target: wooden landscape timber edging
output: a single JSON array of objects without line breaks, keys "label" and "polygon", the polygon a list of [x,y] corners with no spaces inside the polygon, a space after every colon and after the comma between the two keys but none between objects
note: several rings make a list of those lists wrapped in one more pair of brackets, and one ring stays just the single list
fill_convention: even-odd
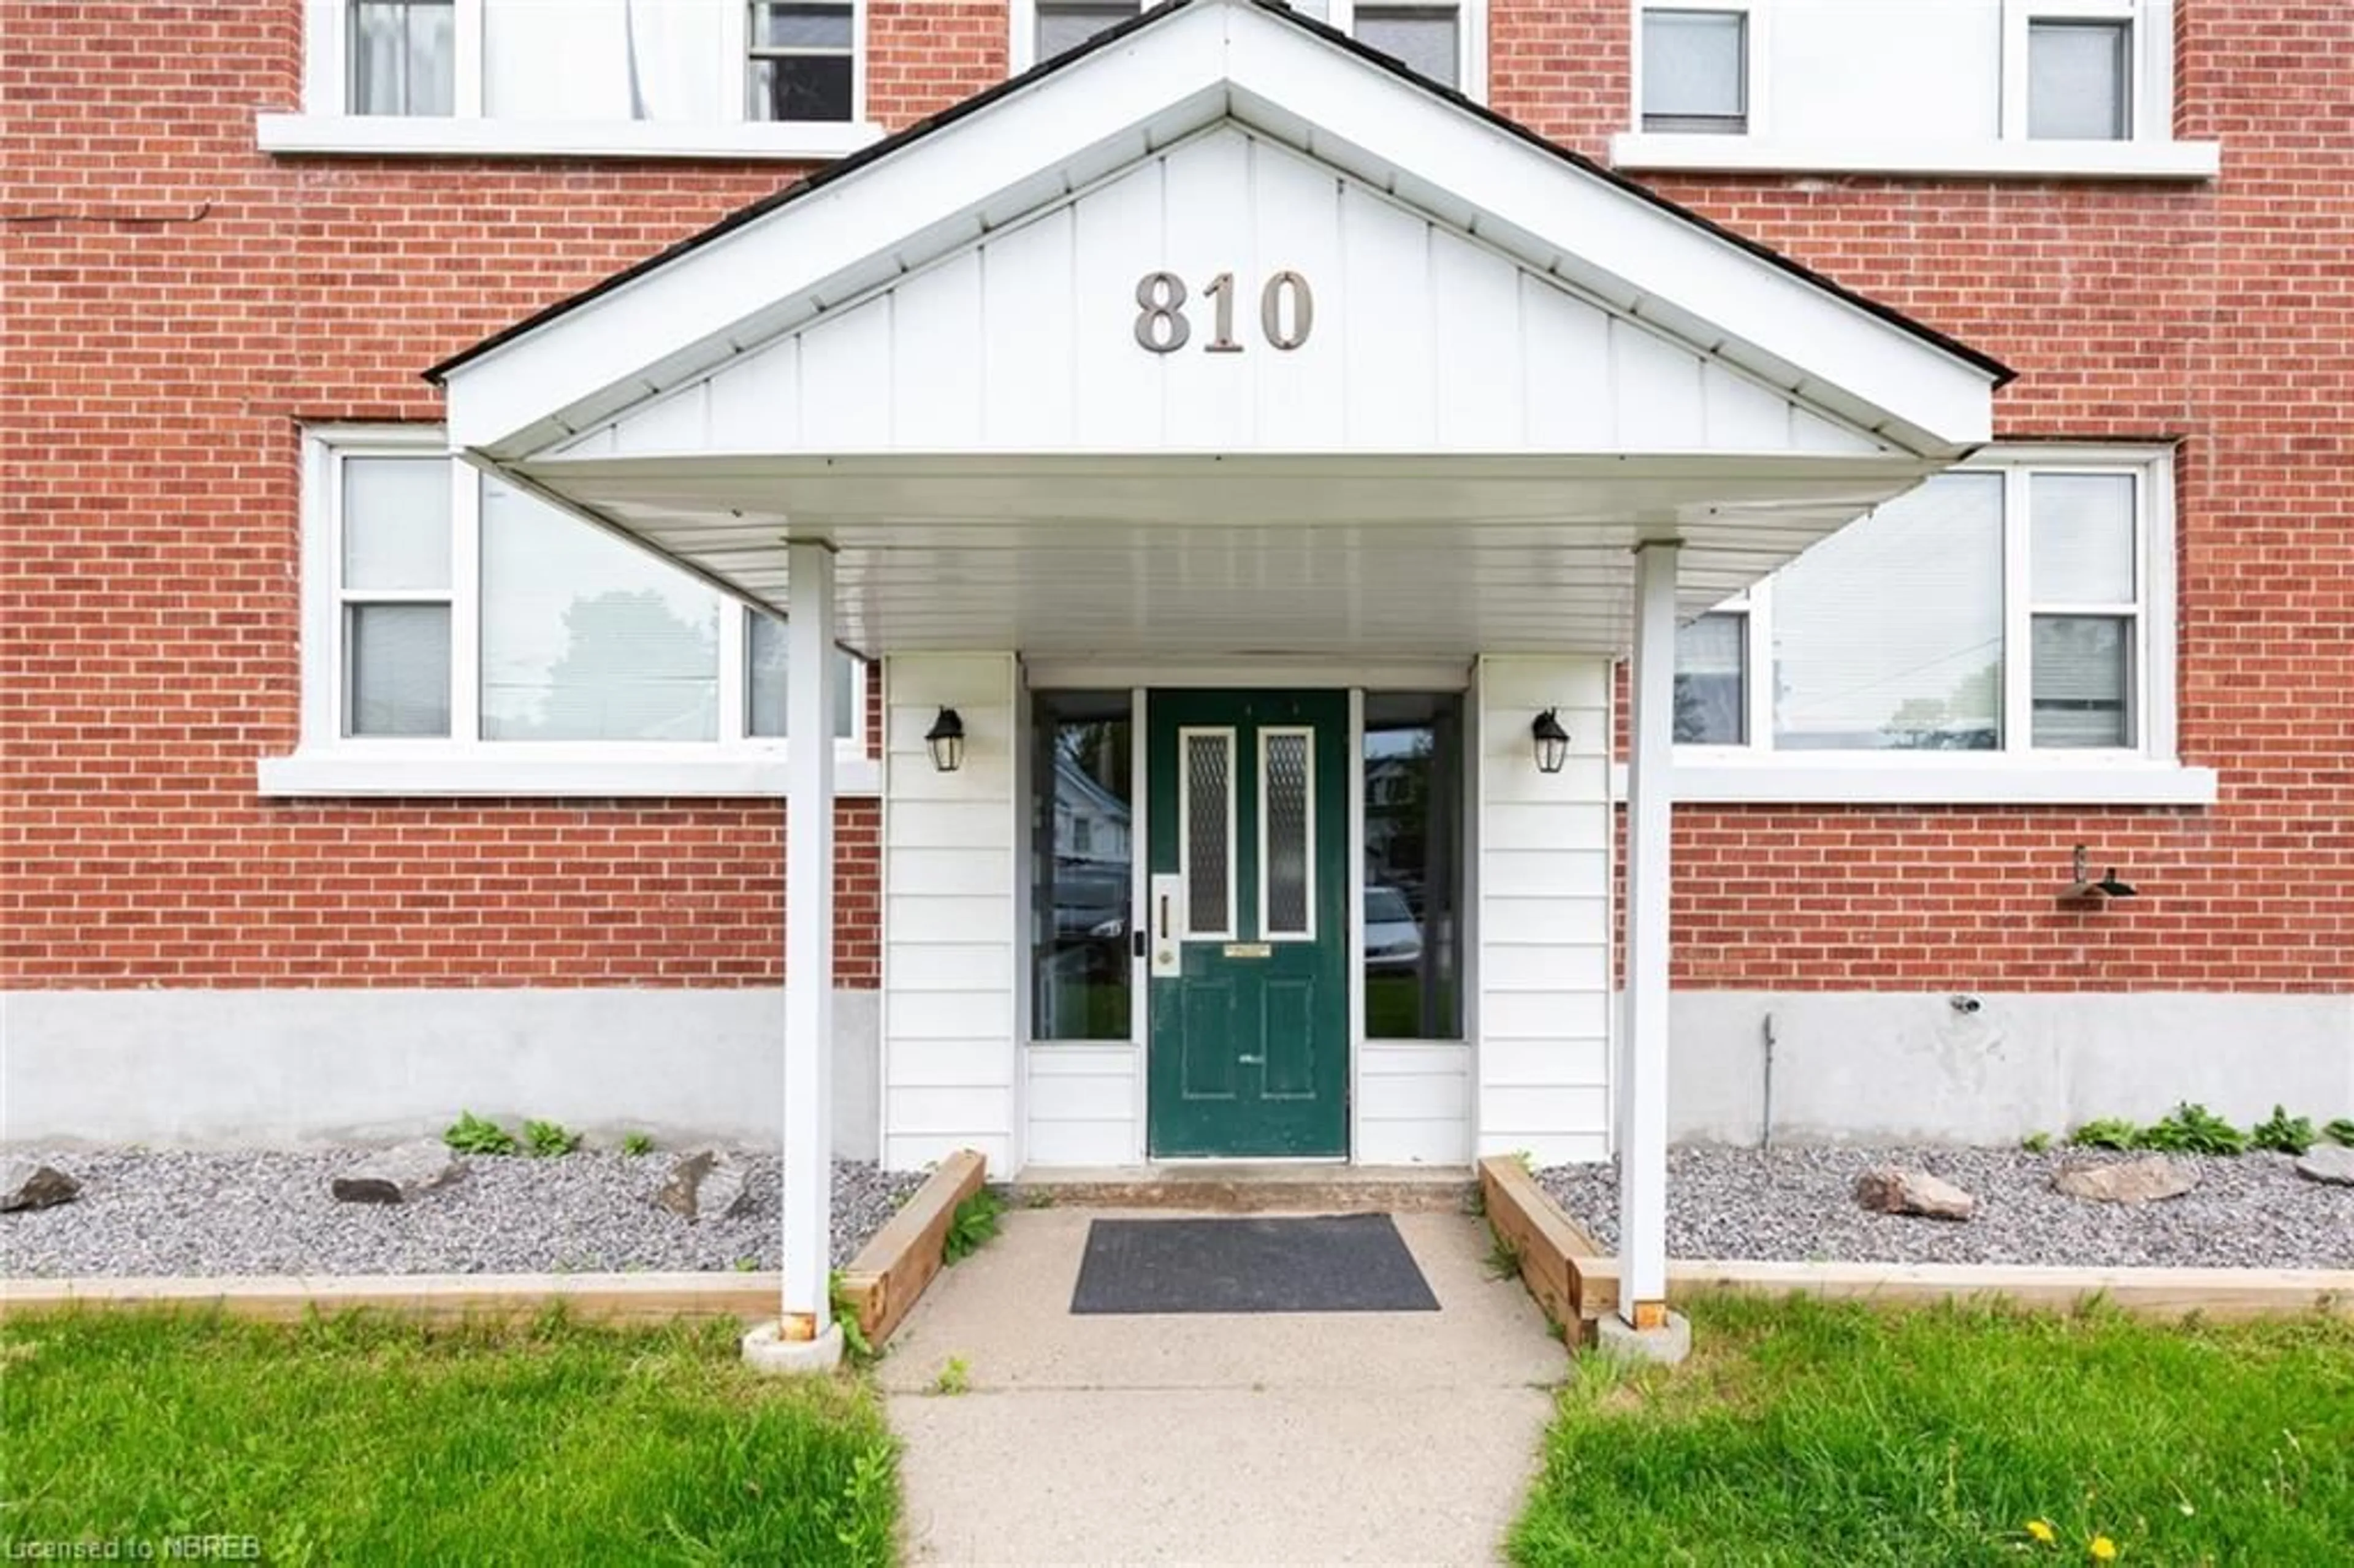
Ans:
[{"label": "wooden landscape timber edging", "polygon": [[[2319,1312],[2354,1318],[2354,1270],[2211,1267],[2138,1267],[1703,1260],[1670,1260],[1667,1284],[1670,1303],[1722,1290],[1916,1305],[1946,1300],[1997,1299],[2036,1309],[2070,1309],[2094,1296],[2136,1315],[2171,1318],[2193,1312],[2221,1321]],[[1479,1163],[1487,1215],[1497,1234],[1518,1256],[1522,1280],[1548,1314],[1590,1344],[1596,1321],[1618,1306],[1618,1264],[1554,1203],[1519,1160],[1490,1156]]]},{"label": "wooden landscape timber edging", "polygon": [[531,1316],[559,1304],[576,1320],[611,1324],[656,1324],[684,1318],[726,1318],[748,1321],[775,1315],[781,1288],[780,1275],[772,1273],[557,1274],[170,1277],[105,1277],[0,1280],[0,1318],[63,1310],[175,1308],[272,1321],[300,1320],[314,1312],[331,1316],[349,1310],[376,1311],[418,1320],[440,1322]]},{"label": "wooden landscape timber edging", "polygon": [[958,1207],[983,1188],[986,1163],[980,1153],[964,1150],[943,1160],[919,1189],[866,1244],[843,1272],[840,1287],[871,1348],[880,1350],[945,1264],[945,1243]]},{"label": "wooden landscape timber edging", "polygon": [[[281,1322],[360,1309],[431,1322],[529,1317],[558,1305],[575,1320],[608,1324],[658,1324],[684,1318],[720,1318],[749,1322],[776,1318],[782,1276],[770,1273],[449,1274],[389,1276],[91,1277],[60,1279],[0,1278],[0,1319],[61,1310],[179,1309]],[[946,1160],[862,1250],[843,1277],[843,1290],[871,1343],[879,1347],[942,1266],[946,1235],[958,1204],[981,1187],[985,1169],[981,1155],[966,1150]]]}]

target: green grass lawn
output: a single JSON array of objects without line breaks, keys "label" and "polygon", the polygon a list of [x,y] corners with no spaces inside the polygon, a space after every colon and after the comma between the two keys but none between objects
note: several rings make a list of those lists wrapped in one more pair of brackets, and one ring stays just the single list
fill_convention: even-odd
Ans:
[{"label": "green grass lawn", "polygon": [[[2312,1319],[2250,1326],[2146,1324],[2104,1308],[2072,1317],[2012,1315],[1959,1308],[1882,1313],[1854,1306],[1716,1298],[1694,1308],[1695,1357],[1681,1369],[1624,1373],[1585,1358],[1561,1400],[1542,1476],[1510,1544],[1521,1564],[1655,1563],[1836,1564],[2088,1562],[2101,1535],[2123,1563],[2311,1564],[2354,1563],[2354,1323]],[[2030,1535],[2031,1520],[2051,1527],[2050,1544]]]},{"label": "green grass lawn", "polygon": [[164,1561],[168,1535],[216,1533],[257,1538],[265,1563],[882,1563],[892,1560],[898,1502],[895,1448],[873,1396],[858,1383],[763,1380],[740,1365],[735,1325],[705,1323],[642,1332],[592,1330],[553,1319],[509,1328],[424,1329],[356,1318],[271,1327],[207,1317],[77,1314],[9,1320],[0,1339],[0,1542],[147,1539]]}]

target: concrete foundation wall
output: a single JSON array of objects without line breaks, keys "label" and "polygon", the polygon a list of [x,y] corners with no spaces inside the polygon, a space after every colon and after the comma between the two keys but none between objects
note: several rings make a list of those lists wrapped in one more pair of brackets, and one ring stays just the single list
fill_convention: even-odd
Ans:
[{"label": "concrete foundation wall", "polygon": [[1776,1141],[2009,1143],[2037,1130],[2057,1133],[2098,1116],[2151,1119],[2190,1099],[2243,1124],[2263,1118],[2276,1103],[2317,1118],[2354,1115],[2354,996],[2199,993],[1968,993],[1976,1012],[1955,1005],[1955,993],[1677,991],[1672,1005],[1670,1135],[1682,1141],[1758,1142],[1766,1103],[1766,1031],[1770,1018],[1774,1038],[1773,1130]]},{"label": "concrete foundation wall", "polygon": [[[514,1125],[525,1117],[549,1118],[599,1137],[643,1128],[668,1144],[694,1137],[774,1148],[781,1116],[782,993],[776,989],[376,989],[44,991],[0,993],[0,1141],[216,1146],[386,1139],[441,1130],[463,1108]],[[833,1139],[837,1154],[873,1160],[878,1149],[876,992],[836,991]]]}]

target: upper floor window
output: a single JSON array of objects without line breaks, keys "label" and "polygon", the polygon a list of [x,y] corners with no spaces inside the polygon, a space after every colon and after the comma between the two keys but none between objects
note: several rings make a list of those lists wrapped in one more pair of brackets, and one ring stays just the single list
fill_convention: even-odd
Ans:
[{"label": "upper floor window", "polygon": [[2165,456],[2131,451],[2050,458],[2031,452],[1981,459],[1934,478],[1810,550],[1762,584],[1681,630],[1674,721],[1678,742],[1763,753],[1899,752],[2170,754],[2170,692],[2152,672],[2168,668],[2170,530]]},{"label": "upper floor window", "polygon": [[2034,17],[2027,24],[2028,91],[2026,110],[2028,135],[2041,139],[2125,140],[2132,135],[2133,26],[2131,21],[2054,17]]},{"label": "upper floor window", "polygon": [[1651,8],[1642,14],[1642,126],[1646,131],[1739,132],[1746,131],[1748,82],[1747,16],[1738,11]]},{"label": "upper floor window", "polygon": [[855,16],[851,4],[782,4],[754,0],[750,7],[748,117],[772,121],[848,121],[854,117],[855,91]]},{"label": "upper floor window", "polygon": [[[305,747],[362,757],[528,758],[566,742],[678,758],[774,742],[786,736],[787,641],[782,620],[742,607],[682,570],[449,458],[438,434],[402,429],[314,437],[306,498]],[[858,661],[840,652],[832,729],[838,739],[859,736],[864,673]]]},{"label": "upper floor window", "polygon": [[[1295,10],[1336,27],[1433,80],[1478,95],[1485,92],[1485,0],[1296,0]],[[1143,10],[1148,0],[1012,0],[1012,65],[1018,71],[1072,49]]]},{"label": "upper floor window", "polygon": [[2214,144],[2172,142],[2174,0],[1907,0],[1903,4],[1857,4],[1852,0],[1639,0],[1636,6],[1633,131],[1614,142],[1614,159],[1630,167],[2203,177],[2220,166]]},{"label": "upper floor window", "polygon": [[837,156],[874,139],[863,122],[865,0],[305,0],[305,115],[263,114],[257,133],[267,151],[565,152],[695,155],[734,152]]},{"label": "upper floor window", "polygon": [[349,107],[354,114],[448,115],[455,110],[455,0],[352,0],[349,28]]}]

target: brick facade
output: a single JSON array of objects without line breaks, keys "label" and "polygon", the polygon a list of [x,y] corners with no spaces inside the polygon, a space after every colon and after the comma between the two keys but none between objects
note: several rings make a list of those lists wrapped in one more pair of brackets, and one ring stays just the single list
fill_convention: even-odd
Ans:
[{"label": "brick facade", "polygon": [[[421,367],[706,224],[796,175],[774,164],[269,157],[254,151],[254,111],[296,107],[302,60],[299,0],[185,8],[0,0],[0,113],[6,114],[0,335],[8,482],[0,494],[0,726],[7,802],[0,831],[4,983],[27,987],[775,983],[779,970],[782,810],[767,801],[280,801],[256,797],[255,760],[292,750],[298,734],[298,429],[310,421],[437,419]],[[1678,983],[1708,988],[2340,991],[2354,985],[2354,217],[2343,105],[2354,92],[2354,11],[2337,4],[2179,3],[2177,133],[2225,143],[2219,182],[2164,185],[1768,177],[1661,179],[1667,193],[2019,367],[1997,408],[2003,439],[2179,439],[2179,722],[2183,758],[2221,769],[2221,802],[2206,810],[1687,808],[1679,824]],[[1627,117],[1628,7],[1619,0],[1493,0],[1490,100],[1500,111],[1596,156]],[[1001,79],[1007,53],[1002,5],[872,0],[869,90],[874,117],[896,128]],[[864,800],[842,805],[837,960],[844,985],[873,987],[879,969],[879,810]],[[2144,889],[2131,906],[2064,910],[2051,896],[2078,841]],[[169,50],[123,50],[133,25],[170,27]]]}]

